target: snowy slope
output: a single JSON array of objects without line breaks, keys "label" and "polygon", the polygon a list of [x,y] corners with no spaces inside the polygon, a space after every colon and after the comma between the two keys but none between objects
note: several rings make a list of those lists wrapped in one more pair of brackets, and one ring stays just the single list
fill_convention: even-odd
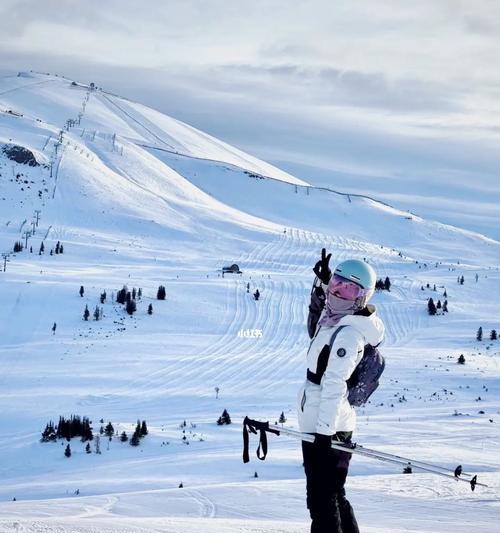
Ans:
[{"label": "snowy slope", "polygon": [[[384,351],[389,365],[373,402],[360,411],[358,437],[366,445],[455,467],[460,462],[491,486],[471,493],[467,486],[425,474],[405,475],[391,465],[355,458],[348,487],[364,531],[495,531],[500,477],[497,427],[500,422],[500,341],[474,341],[477,328],[498,329],[500,243],[474,233],[432,222],[368,199],[316,189],[190,127],[136,103],[59,78],[32,74],[0,81],[0,144],[20,144],[33,152],[42,166],[19,165],[0,153],[0,251],[7,252],[30,226],[36,209],[41,219],[24,252],[9,255],[6,273],[0,272],[0,402],[3,422],[0,432],[0,531],[277,531],[288,533],[307,530],[303,475],[298,443],[284,437],[273,437],[268,461],[241,464],[241,419],[246,415],[275,421],[283,409],[291,426],[295,426],[295,394],[303,378],[303,360],[308,343],[305,325],[312,267],[324,245],[334,253],[333,262],[348,257],[364,257],[393,282],[391,293],[376,294],[375,301],[388,328]],[[84,444],[72,439],[73,457],[64,458],[62,445],[38,441],[47,420],[74,413],[90,417],[98,431],[101,418],[130,433],[138,418],[147,419],[150,432],[138,449],[114,440],[102,443],[103,455],[84,453]],[[130,317],[109,297],[125,284],[144,290],[136,315]],[[431,318],[425,313],[427,297],[442,298],[446,287],[450,314]],[[92,313],[104,289],[108,294],[102,321],[82,321],[85,304]],[[238,262],[244,275],[220,277],[221,265]],[[219,428],[214,421],[226,407],[235,424]],[[48,255],[58,239],[65,245],[64,255]],[[166,302],[154,299],[159,284],[167,286]],[[262,337],[244,338],[239,330],[262,330]],[[263,294],[257,303],[246,290],[246,283]],[[455,364],[460,352],[466,355],[467,365]],[[65,130],[66,120],[80,118],[80,122]],[[457,276],[464,274],[465,285],[457,285]],[[37,255],[43,239],[46,253]],[[145,313],[152,302],[153,316]]]}]

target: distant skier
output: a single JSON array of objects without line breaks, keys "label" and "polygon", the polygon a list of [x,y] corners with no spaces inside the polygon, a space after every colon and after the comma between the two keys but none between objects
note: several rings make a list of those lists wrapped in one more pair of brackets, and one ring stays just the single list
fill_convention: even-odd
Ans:
[{"label": "distant skier", "polygon": [[57,329],[57,325],[56,322],[54,322],[52,328],[53,335],[55,335],[56,329]]},{"label": "distant skier", "polygon": [[254,293],[254,298],[257,302],[259,300],[260,296],[260,291],[257,289]]},{"label": "distant skier", "polygon": [[310,533],[360,533],[352,507],[345,496],[344,488],[351,454],[331,449],[332,440],[349,444],[356,424],[356,414],[348,399],[347,381],[351,376],[363,357],[366,345],[378,346],[384,337],[384,326],[373,305],[367,305],[374,292],[376,275],[371,265],[359,260],[348,260],[339,264],[332,275],[329,266],[330,255],[323,248],[322,256],[313,269],[317,277],[314,282],[309,310],[308,331],[312,341],[307,354],[307,377],[298,394],[298,419],[300,431],[315,435],[314,443],[302,442],[303,461],[307,482],[307,505],[312,520]]}]

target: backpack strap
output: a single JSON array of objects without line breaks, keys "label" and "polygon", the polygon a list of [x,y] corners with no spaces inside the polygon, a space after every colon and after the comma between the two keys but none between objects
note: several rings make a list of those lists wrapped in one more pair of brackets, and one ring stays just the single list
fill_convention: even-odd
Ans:
[{"label": "backpack strap", "polygon": [[320,385],[323,375],[326,370],[328,363],[332,347],[338,335],[343,328],[347,327],[347,325],[341,325],[335,329],[331,337],[328,345],[325,344],[318,357],[317,364],[316,372],[315,373],[307,369],[307,380],[318,385]]}]

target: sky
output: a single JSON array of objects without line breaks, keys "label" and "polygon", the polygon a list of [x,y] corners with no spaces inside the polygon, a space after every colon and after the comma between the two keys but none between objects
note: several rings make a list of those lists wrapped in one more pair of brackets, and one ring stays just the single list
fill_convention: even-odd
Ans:
[{"label": "sky", "polygon": [[185,1],[0,0],[0,76],[30,69],[65,75],[82,81],[92,81],[106,89],[154,107],[264,159],[308,181],[345,191],[364,192],[421,215],[472,229],[500,239],[500,149],[500,61],[500,1],[422,0],[418,2],[351,0]]}]

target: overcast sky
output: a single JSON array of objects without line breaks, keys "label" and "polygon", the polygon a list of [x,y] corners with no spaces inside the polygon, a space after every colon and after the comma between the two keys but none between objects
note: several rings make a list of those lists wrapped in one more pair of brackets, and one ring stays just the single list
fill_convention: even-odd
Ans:
[{"label": "overcast sky", "polygon": [[422,214],[475,229],[500,238],[500,149],[500,2],[493,0],[372,1],[336,0],[204,0],[105,0],[0,0],[0,75],[30,69],[58,73],[84,81],[95,81],[99,86],[140,101],[187,122],[313,182],[335,186],[342,190],[363,191]]}]

